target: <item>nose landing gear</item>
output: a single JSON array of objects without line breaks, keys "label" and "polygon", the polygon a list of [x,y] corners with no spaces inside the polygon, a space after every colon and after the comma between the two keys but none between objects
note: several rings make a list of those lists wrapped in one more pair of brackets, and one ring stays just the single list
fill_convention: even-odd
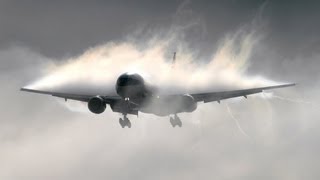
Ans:
[{"label": "nose landing gear", "polygon": [[177,126],[182,127],[182,123],[180,119],[177,115],[176,113],[174,116],[175,117],[170,117],[170,122],[172,126],[173,127]]},{"label": "nose landing gear", "polygon": [[126,114],[124,114],[124,118],[122,119],[123,118],[119,118],[119,122],[122,128],[126,127],[127,126],[129,128],[131,128],[131,123],[129,119],[127,118]]}]

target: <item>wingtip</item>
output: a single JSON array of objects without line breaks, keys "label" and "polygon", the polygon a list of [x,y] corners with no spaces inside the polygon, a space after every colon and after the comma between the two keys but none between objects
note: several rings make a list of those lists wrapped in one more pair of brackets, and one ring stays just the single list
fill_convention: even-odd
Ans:
[{"label": "wingtip", "polygon": [[282,87],[287,87],[296,86],[296,83],[290,83],[282,85]]},{"label": "wingtip", "polygon": [[20,87],[20,91],[30,91],[30,89],[22,87],[21,89]]},{"label": "wingtip", "polygon": [[31,89],[23,87],[19,89],[21,90],[19,91],[32,92],[40,92],[37,90]]}]

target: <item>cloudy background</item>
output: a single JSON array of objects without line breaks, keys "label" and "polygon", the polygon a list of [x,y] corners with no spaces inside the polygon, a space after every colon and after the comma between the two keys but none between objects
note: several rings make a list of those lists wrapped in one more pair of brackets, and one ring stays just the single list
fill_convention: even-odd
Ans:
[{"label": "cloudy background", "polygon": [[[320,23],[318,19],[320,15],[319,3],[308,1],[178,1],[163,1],[159,2],[143,1],[86,1],[27,1],[1,0],[0,5],[0,81],[1,85],[0,120],[0,179],[181,179],[213,179],[318,179],[320,162],[318,155],[319,149],[320,109],[319,105]],[[84,57],[83,53],[90,49],[95,52],[97,46],[113,43],[118,44],[129,42],[136,44],[140,48],[148,45],[147,41],[156,35],[161,40],[173,31],[179,43],[171,43],[163,57],[169,59],[173,51],[180,50],[181,40],[184,48],[190,50],[199,63],[206,63],[228,38],[244,33],[246,38],[254,30],[254,42],[250,47],[250,56],[244,73],[248,76],[257,76],[280,82],[295,82],[299,85],[290,89],[275,90],[268,98],[253,96],[245,100],[225,101],[220,104],[214,103],[200,105],[197,111],[192,114],[181,114],[184,125],[181,129],[172,128],[167,117],[163,118],[142,114],[137,117],[131,117],[133,129],[121,129],[118,123],[118,114],[112,113],[109,108],[104,114],[98,116],[84,111],[85,105],[73,102],[65,103],[52,97],[19,92],[19,88],[29,84],[59,67],[75,62]],[[184,54],[178,51],[178,57],[182,58]]]}]

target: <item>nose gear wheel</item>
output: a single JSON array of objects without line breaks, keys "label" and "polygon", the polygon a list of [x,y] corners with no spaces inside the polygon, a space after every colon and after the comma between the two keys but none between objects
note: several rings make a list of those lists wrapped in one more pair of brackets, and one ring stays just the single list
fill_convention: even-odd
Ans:
[{"label": "nose gear wheel", "polygon": [[119,118],[119,122],[122,128],[129,127],[127,128],[131,128],[131,122],[130,121],[126,116],[125,114],[123,119],[121,118]]}]

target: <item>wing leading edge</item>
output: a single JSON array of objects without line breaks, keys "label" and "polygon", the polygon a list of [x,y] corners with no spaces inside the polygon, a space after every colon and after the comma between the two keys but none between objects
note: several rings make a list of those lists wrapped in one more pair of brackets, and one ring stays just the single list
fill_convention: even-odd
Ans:
[{"label": "wing leading edge", "polygon": [[[35,90],[26,88],[22,88],[19,90],[23,91],[35,93],[51,95],[55,97],[59,97],[61,98],[75,100],[80,101],[87,102],[93,97],[95,96],[91,95],[86,95],[76,94],[62,93],[46,91]],[[115,101],[122,99],[118,96],[100,96],[103,97],[106,102],[106,103],[110,104]]]},{"label": "wing leading edge", "polygon": [[263,92],[265,90],[280,88],[288,87],[296,85],[293,82],[292,84],[288,84],[273,86],[263,87],[259,88],[255,88],[239,90],[230,91],[214,92],[205,93],[195,94],[191,94],[197,102],[204,102],[204,103],[216,101],[220,102],[220,100],[222,100],[236,97],[240,97],[242,96],[247,97],[247,95],[249,95]]},{"label": "wing leading edge", "polygon": [[[205,93],[189,94],[194,98],[196,102],[204,102],[204,103],[223,100],[226,99],[244,96],[245,98],[248,95],[264,92],[262,91],[265,90],[294,86],[296,84],[283,84],[285,85],[272,86],[257,88],[246,89],[240,90],[229,91],[213,92]],[[70,94],[68,93],[61,93],[48,91],[44,91],[36,90],[25,88],[21,88],[21,91],[31,92],[34,93],[45,94],[66,99],[70,99],[80,101],[87,102],[94,96],[92,95]],[[106,103],[110,104],[115,102],[121,100],[121,96],[100,96],[103,97],[106,102]]]}]

